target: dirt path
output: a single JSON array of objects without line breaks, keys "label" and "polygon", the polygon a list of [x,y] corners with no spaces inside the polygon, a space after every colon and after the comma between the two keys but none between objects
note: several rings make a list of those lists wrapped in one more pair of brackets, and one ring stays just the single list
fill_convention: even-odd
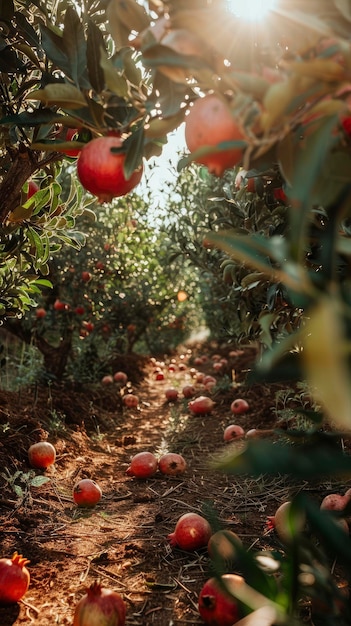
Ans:
[{"label": "dirt path", "polygon": [[[3,531],[1,551],[3,556],[9,556],[16,550],[30,559],[31,584],[23,602],[12,607],[0,608],[0,624],[4,626],[30,624],[45,626],[72,624],[74,607],[88,585],[98,577],[105,586],[121,593],[127,605],[127,626],[162,626],[202,624],[197,608],[197,597],[201,587],[209,575],[209,559],[206,549],[191,554],[171,548],[167,538],[181,514],[193,511],[216,517],[216,525],[236,531],[247,546],[265,544],[265,519],[289,493],[285,482],[274,482],[274,495],[267,507],[267,481],[248,480],[244,482],[212,471],[208,463],[211,456],[224,448],[223,429],[234,420],[229,409],[231,401],[244,391],[251,408],[247,415],[235,421],[247,429],[253,427],[269,427],[273,391],[266,388],[234,389],[228,386],[214,396],[216,407],[209,417],[190,417],[186,399],[173,404],[165,402],[165,388],[172,385],[180,388],[193,381],[190,364],[184,365],[184,360],[177,358],[174,372],[169,370],[169,362],[162,367],[166,379],[155,381],[155,363],[149,362],[142,382],[129,388],[139,394],[139,409],[123,409],[116,389],[103,388],[94,401],[84,402],[81,393],[67,398],[85,422],[83,412],[90,412],[89,423],[97,426],[87,434],[83,425],[70,428],[58,420],[61,398],[51,399],[51,424],[56,416],[56,433],[49,435],[58,452],[55,468],[46,472],[51,481],[39,488],[32,488],[22,503],[16,503],[9,481],[3,481],[0,518]],[[48,426],[48,391],[33,403],[33,393],[7,398],[1,422],[11,424],[0,437],[0,460],[5,464],[5,453],[10,474],[29,471],[25,450],[38,433],[38,428]],[[167,451],[182,453],[187,462],[187,472],[179,478],[166,477],[159,473],[147,480],[138,480],[125,475],[131,456],[144,449],[159,455]],[[95,479],[102,488],[103,498],[93,510],[78,509],[72,501],[72,487],[77,480],[86,477]],[[228,364],[222,381],[230,379],[234,368],[242,378],[247,363],[237,357]],[[18,419],[15,428],[10,419],[15,413]],[[202,370],[212,369],[209,362]]]}]

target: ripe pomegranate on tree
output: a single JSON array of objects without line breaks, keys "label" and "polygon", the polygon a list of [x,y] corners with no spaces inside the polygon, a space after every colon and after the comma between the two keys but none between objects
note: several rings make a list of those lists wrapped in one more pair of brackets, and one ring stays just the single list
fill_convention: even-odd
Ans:
[{"label": "ripe pomegranate on tree", "polygon": [[[143,168],[141,164],[132,174],[129,179],[125,179],[124,166],[126,155],[122,148],[123,144],[123,140],[117,136],[105,136],[96,138],[88,142],[82,149],[78,158],[77,165],[77,172],[79,180],[85,189],[97,196],[100,203],[109,202],[114,198],[124,196],[134,189],[140,181],[143,173]],[[118,152],[112,152],[113,148],[122,150]]]},{"label": "ripe pomegranate on tree", "polygon": [[[210,147],[214,147],[223,142],[237,141],[241,141],[245,140],[244,135],[234,118],[230,109],[224,97],[218,94],[210,93],[205,96],[198,98],[194,103],[185,119],[185,138],[187,146],[190,152],[194,152],[201,148]],[[206,166],[211,173],[217,176],[222,176],[225,170],[233,167],[239,163],[243,155],[243,147],[236,147],[223,150],[218,150],[196,157],[195,161]]]}]

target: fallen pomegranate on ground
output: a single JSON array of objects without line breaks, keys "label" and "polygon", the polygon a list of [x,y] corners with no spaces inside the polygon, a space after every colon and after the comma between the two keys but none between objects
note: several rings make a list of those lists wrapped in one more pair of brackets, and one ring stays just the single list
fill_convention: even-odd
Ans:
[{"label": "fallen pomegranate on ground", "polygon": [[187,465],[185,460],[183,456],[179,454],[170,452],[161,456],[158,462],[158,467],[161,473],[167,475],[174,476],[178,476],[182,474],[186,471]]},{"label": "fallen pomegranate on ground", "polygon": [[11,558],[0,558],[0,603],[8,604],[18,602],[25,594],[29,586],[30,580],[30,575],[26,565],[30,562],[27,559],[15,552]]},{"label": "fallen pomegranate on ground", "polygon": [[179,548],[186,551],[193,551],[207,546],[209,540],[212,534],[212,530],[208,521],[200,515],[195,513],[186,513],[179,518],[176,524],[174,531],[168,535],[171,546]]},{"label": "fallen pomegranate on ground", "polygon": [[46,441],[41,441],[43,442],[38,442],[31,445],[28,450],[28,457],[30,465],[34,468],[39,469],[46,469],[50,466],[54,464],[56,459],[56,451],[54,446],[50,443]]},{"label": "fallen pomegranate on ground", "polygon": [[221,559],[226,564],[230,563],[232,565],[237,558],[237,551],[236,546],[242,546],[242,542],[237,534],[230,530],[223,529],[216,532],[210,538],[207,546],[209,555],[213,559]]},{"label": "fallen pomegranate on ground", "polygon": [[342,511],[351,500],[351,489],[348,489],[344,495],[339,494],[335,493],[329,494],[324,497],[320,505],[320,510]]},{"label": "fallen pomegranate on ground", "polygon": [[74,486],[73,491],[73,499],[76,504],[80,507],[87,508],[93,507],[101,500],[102,494],[101,488],[99,486],[96,482],[90,479],[82,479]]},{"label": "fallen pomegranate on ground", "polygon": [[[206,581],[200,592],[198,599],[198,609],[201,616],[205,623],[210,626],[231,626],[239,620],[240,614],[238,604],[236,600],[225,588],[221,586],[217,579],[213,577]],[[242,577],[232,574],[224,574],[221,578],[224,585],[229,582],[239,584],[243,581]]]},{"label": "fallen pomegranate on ground", "polygon": [[169,402],[174,402],[178,400],[179,393],[177,389],[172,387],[173,388],[168,388],[165,390],[165,394],[166,398]]},{"label": "fallen pomegranate on ground", "polygon": [[154,475],[157,471],[158,467],[158,461],[154,454],[150,452],[146,451],[142,451],[133,456],[129,465],[125,473],[129,476],[133,476],[137,478],[145,479],[150,477]]},{"label": "fallen pomegranate on ground", "polygon": [[112,590],[102,587],[98,580],[91,584],[86,593],[80,600],[75,608],[73,626],[124,626],[126,617],[126,605],[120,594]]},{"label": "fallen pomegranate on ground", "polygon": [[189,402],[188,405],[189,410],[194,414],[199,415],[204,415],[209,414],[213,409],[216,403],[212,399],[206,396],[199,396],[199,397]]},{"label": "fallen pomegranate on ground", "polygon": [[126,373],[122,371],[118,371],[114,373],[113,377],[114,381],[123,385],[125,385],[127,382],[128,381],[128,377]]},{"label": "fallen pomegranate on ground", "polygon": [[123,404],[128,408],[137,408],[139,404],[139,398],[137,395],[133,394],[130,393],[123,396]]},{"label": "fallen pomegranate on ground", "polygon": [[117,136],[108,136],[106,137],[99,137],[90,141],[82,148],[77,161],[77,172],[79,180],[85,189],[97,197],[100,203],[109,202],[114,198],[124,196],[134,189],[140,181],[143,173],[143,169],[142,165],[132,173],[129,179],[125,178],[124,167],[126,155],[123,149],[123,140]]},{"label": "fallen pomegranate on ground", "polygon": [[249,405],[247,401],[241,398],[239,398],[234,400],[231,404],[230,409],[233,414],[238,415],[244,413],[246,413],[249,409]]},{"label": "fallen pomegranate on ground", "polygon": [[184,397],[185,398],[189,398],[193,397],[196,393],[196,389],[194,385],[185,385],[182,389],[182,393]]},{"label": "fallen pomegranate on ground", "polygon": [[290,543],[293,538],[304,530],[306,519],[304,514],[302,511],[298,511],[296,515],[292,516],[291,511],[291,501],[286,501],[279,506],[273,516],[267,516],[267,526],[268,530],[274,529],[283,543]]},{"label": "fallen pomegranate on ground", "polygon": [[225,442],[231,441],[242,438],[245,434],[245,430],[239,425],[235,424],[229,424],[225,429],[223,434],[223,438]]}]

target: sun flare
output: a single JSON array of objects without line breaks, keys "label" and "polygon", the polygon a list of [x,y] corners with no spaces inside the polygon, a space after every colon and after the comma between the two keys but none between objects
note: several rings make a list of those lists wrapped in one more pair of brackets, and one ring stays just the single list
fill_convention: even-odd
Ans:
[{"label": "sun flare", "polygon": [[229,10],[238,17],[244,20],[249,21],[254,21],[258,22],[264,19],[275,6],[278,0],[246,0],[246,2],[242,0],[228,0]]}]

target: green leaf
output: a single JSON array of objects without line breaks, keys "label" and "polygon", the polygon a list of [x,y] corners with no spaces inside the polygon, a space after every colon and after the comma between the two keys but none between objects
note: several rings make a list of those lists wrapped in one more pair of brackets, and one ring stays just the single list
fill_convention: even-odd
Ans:
[{"label": "green leaf", "polygon": [[68,6],[65,13],[64,26],[62,40],[63,47],[66,52],[69,61],[70,69],[68,76],[78,85],[83,89],[89,89],[91,86],[87,78],[87,69],[86,44],[83,25],[79,18],[77,13],[72,7]]},{"label": "green leaf", "polygon": [[44,249],[43,248],[43,243],[40,237],[36,231],[35,230],[35,229],[30,226],[28,226],[27,233],[28,233],[28,237],[32,245],[35,249],[35,251],[34,255],[36,259],[41,258],[43,254]]},{"label": "green leaf", "polygon": [[53,288],[53,285],[51,281],[47,279],[39,278],[35,281],[36,284],[42,287]]},{"label": "green leaf", "polygon": [[178,113],[170,117],[162,118],[155,118],[150,121],[145,129],[145,137],[148,138],[153,138],[153,139],[164,136],[176,129],[183,122],[185,114],[184,110],[180,109]]},{"label": "green leaf", "polygon": [[29,127],[41,125],[57,123],[61,123],[62,114],[58,114],[57,112],[41,109],[37,109],[32,112],[22,112],[18,114],[6,116],[0,119],[0,125],[16,125],[19,127],[23,126],[24,127],[29,126]]},{"label": "green leaf", "polygon": [[26,18],[24,13],[16,11],[15,16],[17,24],[22,35],[24,35],[26,42],[35,48],[39,48],[40,44],[39,38],[37,33],[33,27]]},{"label": "green leaf", "polygon": [[62,34],[59,34],[58,30],[44,24],[40,24],[42,46],[46,53],[49,59],[53,62],[56,67],[62,71],[65,76],[70,76],[70,62],[67,56],[67,54],[64,48]]},{"label": "green leaf", "polygon": [[261,342],[269,348],[271,348],[273,341],[271,331],[271,327],[273,323],[277,318],[277,313],[272,313],[265,312],[259,316],[259,323],[262,330],[260,337]]},{"label": "green leaf", "polygon": [[111,59],[108,58],[105,50],[100,47],[100,65],[103,71],[104,77],[107,88],[117,95],[122,98],[128,98],[129,94],[129,86],[127,81],[124,75],[116,69]]},{"label": "green leaf", "polygon": [[87,103],[83,95],[79,89],[72,85],[57,82],[48,84],[45,88],[33,91],[27,96],[27,99],[32,100],[39,100],[46,106],[58,106],[67,109],[79,109],[83,106],[87,106]]},{"label": "green leaf", "polygon": [[153,100],[157,101],[159,105],[160,111],[164,117],[170,117],[178,113],[184,101],[185,97],[189,90],[187,86],[183,84],[174,82],[165,76],[160,72],[156,71],[153,83],[154,95],[150,98],[150,102],[152,105]]},{"label": "green leaf", "polygon": [[339,310],[339,304],[335,296],[321,298],[317,305],[310,311],[304,327],[302,361],[306,377],[316,401],[321,404],[331,421],[341,429],[351,430],[351,401],[350,378],[349,374],[346,330],[344,326],[344,321]]},{"label": "green leaf", "polygon": [[134,171],[142,165],[143,150],[144,136],[143,126],[140,124],[140,128],[129,136],[124,143],[124,147],[126,150],[126,156],[124,164],[124,172],[126,179],[130,178]]},{"label": "green leaf", "polygon": [[35,476],[30,480],[30,486],[33,487],[39,487],[49,482],[50,482],[50,478],[45,476],[39,475]]},{"label": "green leaf", "polygon": [[337,442],[316,435],[307,443],[297,444],[274,442],[266,440],[250,440],[245,447],[238,452],[230,452],[223,455],[213,464],[214,468],[230,474],[240,475],[245,474],[256,476],[263,474],[277,475],[282,474],[291,475],[295,477],[306,479],[314,477],[329,476],[341,472],[351,475],[351,457],[341,451]]},{"label": "green leaf", "polygon": [[104,73],[100,63],[101,51],[105,49],[104,39],[100,30],[92,20],[89,20],[87,34],[87,46],[86,57],[88,73],[90,82],[94,90],[99,93],[103,90],[105,83]]}]

